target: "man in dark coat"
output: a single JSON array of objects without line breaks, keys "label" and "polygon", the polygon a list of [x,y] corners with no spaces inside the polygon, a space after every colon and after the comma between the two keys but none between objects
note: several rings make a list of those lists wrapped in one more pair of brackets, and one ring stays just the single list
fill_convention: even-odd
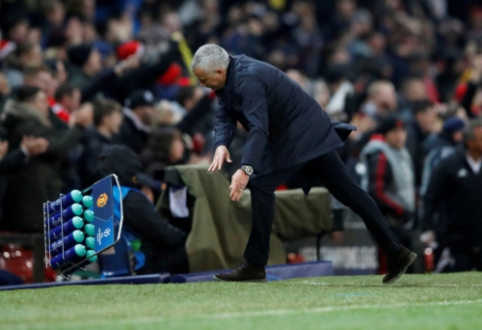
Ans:
[{"label": "man in dark coat", "polygon": [[123,118],[121,105],[114,100],[110,99],[101,99],[94,102],[93,106],[94,112],[94,125],[86,129],[81,139],[82,151],[77,164],[78,173],[82,182],[82,189],[86,188],[102,178],[98,171],[99,163],[99,157],[103,151],[107,146],[112,145],[115,135],[119,133],[120,126]]},{"label": "man in dark coat", "polygon": [[266,281],[265,268],[269,254],[269,241],[274,214],[275,188],[297,172],[303,179],[303,188],[307,194],[314,179],[319,178],[336,198],[359,214],[389,259],[389,271],[382,282],[392,283],[402,276],[408,267],[416,258],[415,254],[403,247],[388,227],[374,201],[349,176],[335,149],[343,145],[340,136],[346,137],[348,127],[339,127],[340,137],[328,116],[313,99],[304,92],[301,87],[276,68],[243,55],[230,57],[222,47],[210,44],[201,47],[194,56],[191,67],[202,85],[215,90],[219,101],[219,111],[215,120],[216,150],[210,171],[221,170],[224,161],[231,162],[228,149],[236,129],[236,121],[240,122],[249,133],[245,147],[240,169],[233,175],[230,188],[232,201],[238,201],[247,185],[251,191],[253,220],[251,234],[244,254],[246,261],[230,274],[217,274],[215,279],[225,281]]},{"label": "man in dark coat", "polygon": [[[424,232],[424,242],[430,244],[441,239],[449,247],[451,255],[456,262],[450,271],[469,271],[475,268],[482,272],[482,141],[482,121],[472,121],[464,132],[464,138],[465,150],[456,151],[439,163],[434,169],[430,179],[428,187],[424,196],[424,211],[422,225]],[[436,222],[434,215],[439,209],[441,200],[445,203],[444,223]]]},{"label": "man in dark coat", "polygon": [[116,143],[125,145],[129,147],[138,154],[143,150],[150,135],[151,130],[150,126],[152,122],[154,114],[154,108],[155,100],[153,94],[147,90],[138,90],[130,95],[128,99],[125,102],[125,108],[123,109],[124,119],[121,126],[119,135],[115,139]]},{"label": "man in dark coat", "polygon": [[60,176],[60,165],[61,157],[78,142],[84,128],[88,122],[86,118],[76,117],[76,126],[59,132],[55,130],[54,124],[49,117],[49,109],[45,93],[37,87],[26,86],[17,89],[17,100],[10,103],[5,109],[3,125],[8,133],[9,148],[14,152],[20,147],[24,136],[41,137],[45,139],[44,148],[39,156],[31,158],[24,166],[17,168],[8,175],[8,179],[4,207],[4,224],[9,226],[4,230],[35,233],[43,231],[43,222],[41,209],[44,202],[57,199],[61,191],[62,183]]}]

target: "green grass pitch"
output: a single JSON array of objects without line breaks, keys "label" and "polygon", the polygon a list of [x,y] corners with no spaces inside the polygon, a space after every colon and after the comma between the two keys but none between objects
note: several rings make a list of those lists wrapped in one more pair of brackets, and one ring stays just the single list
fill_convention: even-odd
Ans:
[{"label": "green grass pitch", "polygon": [[273,282],[266,284],[201,283],[177,285],[138,285],[77,286],[0,292],[0,329],[14,330],[19,329],[194,329],[368,329],[482,329],[482,273],[471,272],[458,274],[438,275],[407,275],[393,285],[382,285],[380,276],[325,277]]}]

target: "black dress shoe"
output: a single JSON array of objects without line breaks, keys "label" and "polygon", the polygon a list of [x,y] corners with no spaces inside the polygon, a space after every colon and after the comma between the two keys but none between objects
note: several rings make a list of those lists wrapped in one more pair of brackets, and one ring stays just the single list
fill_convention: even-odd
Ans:
[{"label": "black dress shoe", "polygon": [[218,281],[235,282],[267,282],[266,278],[266,274],[264,266],[259,265],[251,263],[247,261],[241,264],[235,269],[229,273],[219,273],[214,276],[214,280]]},{"label": "black dress shoe", "polygon": [[413,263],[417,256],[418,255],[403,247],[397,254],[395,258],[388,260],[388,272],[383,279],[383,284],[390,284],[395,282],[406,272],[408,267]]}]

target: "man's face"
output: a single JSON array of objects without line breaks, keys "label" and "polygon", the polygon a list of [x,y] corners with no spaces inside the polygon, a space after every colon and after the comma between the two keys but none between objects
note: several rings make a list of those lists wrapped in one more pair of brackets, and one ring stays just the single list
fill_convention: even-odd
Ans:
[{"label": "man's face", "polygon": [[24,81],[24,85],[37,87],[41,89],[49,96],[53,96],[57,87],[57,83],[53,78],[51,73],[47,71],[40,71],[35,75],[30,77],[26,77]]},{"label": "man's face", "polygon": [[396,93],[394,88],[390,85],[384,85],[382,86],[381,86],[379,91],[376,95],[374,100],[377,105],[378,111],[392,111],[396,109],[397,104]]},{"label": "man's face", "polygon": [[416,119],[421,128],[424,132],[429,133],[433,132],[437,119],[437,114],[434,107],[429,107],[426,111],[418,113],[416,116]]},{"label": "man's face", "polygon": [[407,134],[405,128],[401,127],[396,127],[387,133],[385,137],[386,142],[393,148],[396,149],[400,149],[404,147],[406,142]]},{"label": "man's face", "polygon": [[115,134],[119,133],[120,127],[122,123],[123,116],[121,112],[119,111],[115,111],[104,117],[104,120],[110,132],[110,133]]},{"label": "man's face", "polygon": [[150,126],[152,124],[155,112],[154,107],[149,105],[142,105],[144,106],[140,106],[136,107],[134,111],[141,120],[142,121],[144,125]]},{"label": "man's face", "polygon": [[42,51],[40,45],[36,44],[30,51],[22,55],[21,55],[20,59],[25,65],[34,66],[40,65],[42,62]]},{"label": "man's face", "polygon": [[452,137],[453,141],[459,143],[463,141],[463,134],[462,130],[458,131],[457,131],[452,134]]},{"label": "man's face", "polygon": [[222,89],[225,85],[226,81],[226,70],[221,68],[216,69],[213,74],[209,74],[200,68],[196,68],[193,72],[201,83],[201,85],[209,88],[215,91]]},{"label": "man's face", "polygon": [[71,112],[80,107],[81,94],[79,90],[74,90],[73,94],[71,95],[65,95],[60,102],[68,112]]},{"label": "man's face", "polygon": [[47,101],[47,97],[45,93],[43,91],[39,91],[36,95],[34,99],[30,102],[33,108],[34,108],[41,113],[45,115],[48,115],[49,105]]},{"label": "man's face", "polygon": [[88,59],[85,65],[86,66],[90,69],[91,72],[95,74],[95,73],[99,72],[102,68],[101,57],[100,53],[95,49],[93,49],[90,54]]},{"label": "man's face", "polygon": [[405,88],[404,93],[407,100],[412,102],[415,101],[426,100],[428,99],[427,95],[427,91],[424,83],[420,80],[412,80],[409,85]]},{"label": "man's face", "polygon": [[176,163],[183,159],[184,151],[185,148],[183,142],[181,138],[175,138],[172,143],[169,158],[172,163]]}]

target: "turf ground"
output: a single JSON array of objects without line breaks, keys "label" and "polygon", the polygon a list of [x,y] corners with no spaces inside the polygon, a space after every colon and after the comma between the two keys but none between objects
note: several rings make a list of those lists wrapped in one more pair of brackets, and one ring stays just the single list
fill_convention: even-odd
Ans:
[{"label": "turf ground", "polygon": [[407,275],[391,286],[381,285],[381,276],[335,277],[324,277],[256,284],[204,283],[177,285],[120,285],[63,287],[44,289],[0,292],[0,328],[9,330],[22,329],[202,329],[368,329],[482,329],[482,273],[472,273],[437,275]]}]

